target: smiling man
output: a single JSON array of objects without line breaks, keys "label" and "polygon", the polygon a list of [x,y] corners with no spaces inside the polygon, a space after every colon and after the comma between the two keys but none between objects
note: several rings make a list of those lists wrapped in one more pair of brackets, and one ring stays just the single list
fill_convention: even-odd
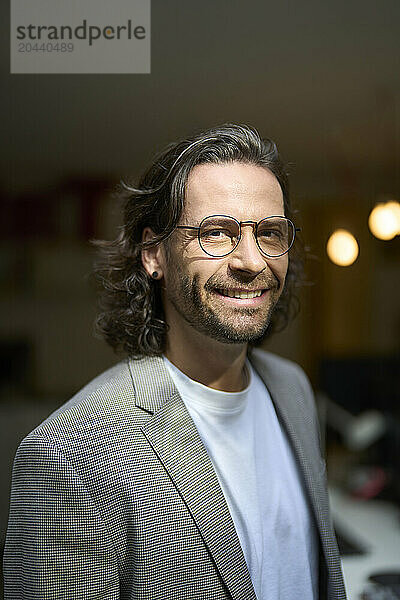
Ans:
[{"label": "smiling man", "polygon": [[170,598],[222,600],[337,600],[345,598],[339,555],[329,513],[324,462],[320,453],[317,419],[312,392],[305,375],[296,364],[254,348],[289,319],[298,264],[295,252],[296,227],[292,220],[285,169],[274,144],[247,126],[225,125],[170,145],[156,157],[136,188],[123,183],[121,191],[125,198],[124,224],[116,241],[99,243],[104,256],[98,270],[104,289],[99,327],[109,344],[125,352],[128,358],[94,380],[22,441],[14,462],[10,516],[5,552],[5,599],[89,598],[164,600]]}]

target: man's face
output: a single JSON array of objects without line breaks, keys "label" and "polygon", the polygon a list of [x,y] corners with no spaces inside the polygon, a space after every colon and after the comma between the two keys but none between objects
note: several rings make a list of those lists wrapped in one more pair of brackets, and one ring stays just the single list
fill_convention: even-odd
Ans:
[{"label": "man's face", "polygon": [[[163,260],[163,300],[166,319],[170,327],[192,329],[220,342],[241,344],[254,341],[265,333],[272,313],[282,291],[288,266],[288,254],[274,259],[263,256],[257,246],[251,226],[242,226],[242,237],[236,249],[230,255],[220,258],[213,258],[204,253],[199,244],[196,231],[178,229],[173,234]],[[284,215],[283,196],[279,183],[269,170],[258,166],[238,162],[223,164],[204,164],[194,167],[188,179],[185,206],[179,225],[198,226],[204,217],[217,214],[229,215],[240,221],[259,221],[268,216]],[[256,290],[257,296],[245,298],[246,292],[252,296]]]}]

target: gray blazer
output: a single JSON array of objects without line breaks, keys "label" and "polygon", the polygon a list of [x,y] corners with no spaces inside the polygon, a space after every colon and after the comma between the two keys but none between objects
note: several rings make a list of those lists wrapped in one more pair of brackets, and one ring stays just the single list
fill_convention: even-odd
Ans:
[{"label": "gray blazer", "polygon": [[[9,522],[4,556],[5,600],[53,600],[57,599],[152,600],[180,599],[191,600],[257,600],[232,519],[208,454],[190,417],[160,358],[123,361],[94,380],[35,429],[20,444],[14,461]],[[325,465],[320,453],[318,428],[312,391],[303,371],[296,364],[257,349],[251,356],[252,364],[266,384],[298,460],[320,537],[320,599],[346,599],[338,552],[328,507]]]}]

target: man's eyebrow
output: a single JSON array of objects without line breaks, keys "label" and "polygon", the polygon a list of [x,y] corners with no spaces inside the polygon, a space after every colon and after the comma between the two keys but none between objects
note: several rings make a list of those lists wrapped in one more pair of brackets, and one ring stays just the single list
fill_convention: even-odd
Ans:
[{"label": "man's eyebrow", "polygon": [[192,223],[188,224],[187,223],[183,223],[176,226],[179,228],[184,228],[188,231],[192,231],[193,232],[201,227],[198,226],[200,225],[193,225]]}]

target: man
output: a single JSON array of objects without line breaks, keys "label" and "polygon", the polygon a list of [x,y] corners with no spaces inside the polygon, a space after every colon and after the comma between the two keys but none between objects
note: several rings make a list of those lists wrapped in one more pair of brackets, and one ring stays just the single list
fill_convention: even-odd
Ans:
[{"label": "man", "polygon": [[310,385],[298,365],[253,347],[286,321],[293,301],[292,288],[298,266],[293,247],[296,230],[291,217],[285,170],[274,144],[247,126],[225,125],[171,145],[156,158],[136,188],[122,184],[126,200],[123,227],[117,241],[100,243],[104,257],[98,270],[104,289],[99,326],[109,344],[126,352],[129,358],[98,377],[25,438],[18,449],[14,464],[10,516],[5,553],[5,599],[163,599],[308,600],[345,598],[338,551],[329,514],[324,463],[320,454],[316,414]]}]

